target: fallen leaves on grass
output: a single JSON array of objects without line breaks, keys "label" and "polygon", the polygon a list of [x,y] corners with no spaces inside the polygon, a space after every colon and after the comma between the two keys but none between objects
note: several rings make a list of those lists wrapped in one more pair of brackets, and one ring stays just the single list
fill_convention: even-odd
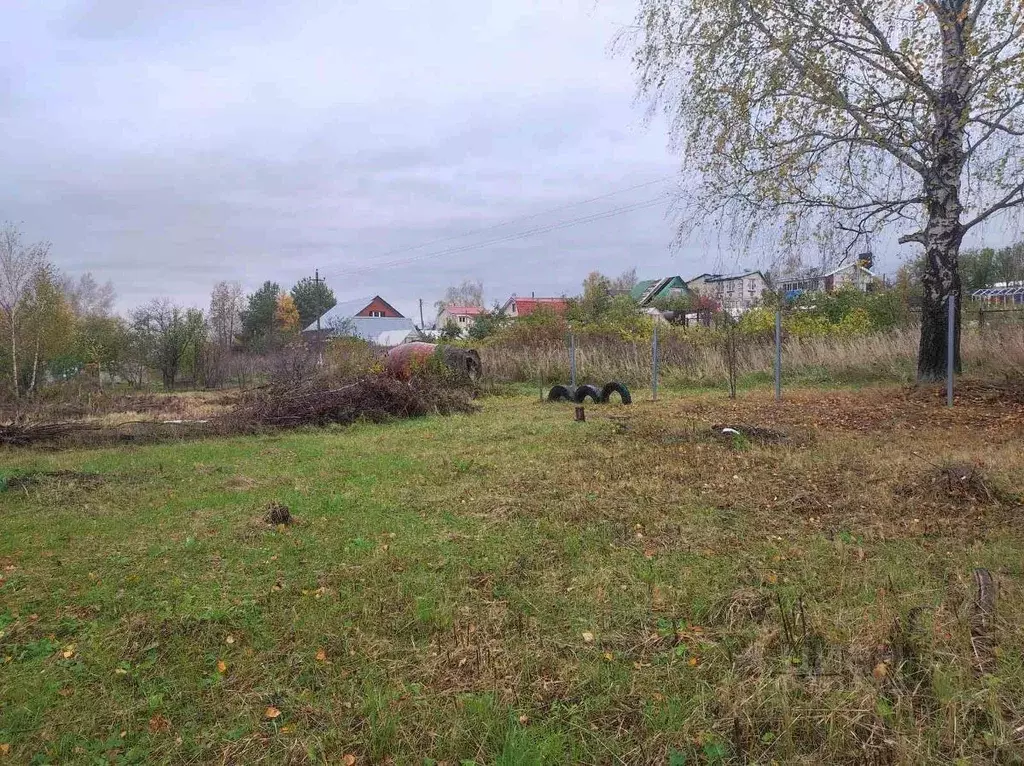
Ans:
[{"label": "fallen leaves on grass", "polygon": [[281,714],[280,710],[273,706],[268,706],[265,711],[264,717],[272,720],[278,718]]},{"label": "fallen leaves on grass", "polygon": [[217,671],[222,674],[226,672],[227,668],[226,663],[222,660],[218,660],[217,665]]},{"label": "fallen leaves on grass", "polygon": [[588,643],[592,643],[595,639],[594,634],[588,631],[582,633],[583,642]]},{"label": "fallen leaves on grass", "polygon": [[160,713],[156,714],[149,720],[148,725],[149,731],[154,734],[169,731],[170,727],[170,721]]},{"label": "fallen leaves on grass", "polygon": [[342,763],[346,766],[352,766],[356,763],[356,759],[354,755],[350,754],[345,754],[342,759]]},{"label": "fallen leaves on grass", "polygon": [[72,642],[63,649],[61,654],[64,659],[70,659],[75,655],[76,651],[76,645]]},{"label": "fallen leaves on grass", "polygon": [[319,648],[315,656],[315,659],[320,662],[325,662],[327,658],[325,650],[323,648]]}]

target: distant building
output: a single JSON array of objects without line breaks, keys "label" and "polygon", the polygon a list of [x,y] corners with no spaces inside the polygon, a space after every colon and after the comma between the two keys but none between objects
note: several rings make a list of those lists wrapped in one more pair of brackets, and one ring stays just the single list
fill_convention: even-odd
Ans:
[{"label": "distant building", "polygon": [[540,309],[551,311],[557,314],[563,314],[568,310],[569,304],[568,299],[561,297],[546,297],[542,298],[530,297],[520,297],[513,295],[506,301],[501,310],[510,318],[517,318],[527,316]]},{"label": "distant building", "polygon": [[877,280],[874,274],[861,261],[857,261],[826,272],[818,269],[810,269],[781,276],[778,281],[778,288],[783,295],[804,292],[820,292],[829,293],[846,288],[852,288],[865,292],[871,289]]},{"label": "distant building", "polygon": [[[351,335],[379,345],[396,345],[395,341],[403,334],[407,335],[415,329],[412,320],[405,317],[384,299],[378,296],[339,303],[320,317],[320,327],[324,336]],[[314,322],[303,330],[303,335],[315,337],[318,323]]]},{"label": "distant building", "polygon": [[682,296],[690,295],[691,291],[686,282],[679,276],[670,276],[656,279],[644,280],[637,283],[630,292],[631,297],[642,307],[650,306],[656,302]]},{"label": "distant building", "polygon": [[766,280],[761,271],[746,271],[733,274],[702,274],[686,282],[686,286],[693,292],[717,302],[722,310],[735,316],[759,305],[767,286]]},{"label": "distant building", "polygon": [[971,297],[986,304],[994,304],[998,305],[1009,304],[1017,305],[1024,304],[1024,281],[1005,281],[1003,282],[996,282],[991,286],[975,290],[970,293]]},{"label": "distant building", "polygon": [[465,306],[447,305],[439,312],[436,323],[436,327],[443,331],[449,324],[453,324],[457,326],[462,334],[466,334],[475,321],[477,317],[485,311],[482,307],[476,306]]},{"label": "distant building", "polygon": [[404,318],[402,314],[378,295],[373,297],[355,316],[360,317],[383,318]]}]

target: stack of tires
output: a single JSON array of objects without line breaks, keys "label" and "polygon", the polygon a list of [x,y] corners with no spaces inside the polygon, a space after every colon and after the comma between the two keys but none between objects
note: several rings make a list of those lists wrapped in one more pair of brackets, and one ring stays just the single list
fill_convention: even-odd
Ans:
[{"label": "stack of tires", "polygon": [[615,381],[608,383],[601,388],[588,384],[575,387],[568,385],[556,385],[551,388],[547,397],[548,401],[569,401],[578,404],[582,404],[588,399],[597,404],[608,403],[613,395],[618,394],[622,404],[631,404],[631,396],[627,386]]}]

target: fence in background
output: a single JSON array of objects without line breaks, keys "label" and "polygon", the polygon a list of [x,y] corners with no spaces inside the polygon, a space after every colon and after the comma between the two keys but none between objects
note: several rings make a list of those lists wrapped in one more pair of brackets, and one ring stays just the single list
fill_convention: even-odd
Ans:
[{"label": "fence in background", "polygon": [[[762,367],[771,375],[775,401],[782,401],[784,386],[784,372],[792,367],[827,366],[829,355],[860,355],[859,363],[869,367],[892,365],[894,355],[903,355],[904,375],[912,377],[918,332],[914,327],[850,339],[787,339],[783,332],[783,312],[776,311],[771,340],[738,340],[734,321],[717,346],[705,344],[680,351],[678,339],[672,339],[673,362],[678,363],[680,354],[693,356],[719,381],[725,378],[730,396],[735,397],[738,377],[759,366],[756,359],[764,359]],[[615,350],[588,348],[571,332],[567,340],[570,384],[576,386],[580,378],[587,383],[587,373],[601,378],[600,383],[619,378],[636,385],[642,381],[644,367],[649,371],[651,400],[657,400],[662,386],[666,347],[664,338],[656,325],[650,342],[649,353],[636,343],[620,342]],[[1016,313],[1024,320],[1024,307],[988,309],[964,306],[963,314],[965,346],[974,361],[1003,359],[1020,370],[1024,364],[1024,324],[1007,336],[1002,327],[982,321],[971,323],[970,318],[978,314]],[[956,299],[948,301],[948,328],[946,390],[947,405],[954,406],[954,331],[956,313]],[[989,347],[985,341],[989,334],[994,342]],[[545,377],[538,367],[538,379]]]}]

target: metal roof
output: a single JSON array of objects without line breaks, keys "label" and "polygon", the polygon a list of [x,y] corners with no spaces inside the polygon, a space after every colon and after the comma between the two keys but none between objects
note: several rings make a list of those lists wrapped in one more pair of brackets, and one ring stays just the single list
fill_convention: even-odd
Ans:
[{"label": "metal roof", "polygon": [[[752,270],[750,271],[745,271],[732,274],[720,274],[700,275],[706,277],[704,282],[719,282],[732,281],[745,278],[749,276],[760,275],[763,279],[763,274],[758,270]],[[700,277],[694,278],[699,279]]]},{"label": "metal roof", "polygon": [[[337,304],[320,318],[320,327],[331,335],[336,327],[343,323],[350,326],[352,334],[370,342],[376,342],[382,333],[388,333],[403,330],[408,332],[414,329],[413,319],[403,317],[374,317],[354,316],[373,300],[375,296],[366,297]],[[312,332],[316,330],[317,325],[314,321],[303,332]]]},{"label": "metal roof", "polygon": [[373,341],[377,345],[385,347],[391,347],[400,345],[407,341],[415,331],[413,330],[400,329],[381,332]]}]

